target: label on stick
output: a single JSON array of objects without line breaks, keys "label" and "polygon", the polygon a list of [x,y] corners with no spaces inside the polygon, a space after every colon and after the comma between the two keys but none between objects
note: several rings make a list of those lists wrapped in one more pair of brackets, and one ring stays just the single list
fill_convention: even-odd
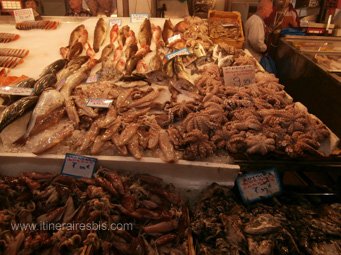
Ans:
[{"label": "label on stick", "polygon": [[32,95],[33,91],[33,89],[31,88],[11,87],[13,86],[3,86],[5,87],[0,87],[0,94],[11,95],[25,96],[29,96]]},{"label": "label on stick", "polygon": [[166,55],[166,59],[169,60],[177,56],[188,55],[190,54],[189,50],[187,48],[183,48],[183,49],[178,50]]},{"label": "label on stick", "polygon": [[24,22],[27,21],[34,21],[35,19],[34,14],[32,8],[27,8],[29,9],[24,9],[14,10],[13,13],[14,11],[15,22],[18,23]]},{"label": "label on stick", "polygon": [[100,108],[109,108],[113,101],[112,99],[93,98],[89,98],[86,105],[89,107]]},{"label": "label on stick", "polygon": [[239,66],[223,67],[224,82],[226,86],[239,86],[237,87],[249,85],[255,82],[255,67],[251,65],[248,65],[244,66]]},{"label": "label on stick", "polygon": [[240,194],[242,198],[245,203],[250,203],[266,198],[268,198],[280,193],[282,189],[280,178],[276,170],[274,169],[265,170],[249,173],[244,174],[238,177],[236,181]]},{"label": "label on stick", "polygon": [[130,16],[131,23],[140,23],[144,21],[145,19],[149,19],[149,15],[145,13],[134,13],[130,15]]},{"label": "label on stick", "polygon": [[119,26],[123,25],[122,24],[122,20],[118,18],[110,18],[109,21],[109,26],[111,27],[115,25],[116,24]]},{"label": "label on stick", "polygon": [[93,175],[94,170],[97,162],[97,158],[88,157],[74,154],[66,153],[61,173],[63,175],[67,175],[77,177],[82,177],[91,178]]}]

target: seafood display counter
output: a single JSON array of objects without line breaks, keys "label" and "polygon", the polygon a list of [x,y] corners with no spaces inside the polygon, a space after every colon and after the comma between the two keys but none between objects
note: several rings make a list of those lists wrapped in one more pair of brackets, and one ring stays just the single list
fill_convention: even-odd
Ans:
[{"label": "seafood display counter", "polygon": [[[178,21],[159,19],[146,19],[131,24],[127,18],[114,19],[111,27],[107,18],[59,19],[44,16],[43,22],[26,23],[15,26],[13,22],[0,24],[6,46],[4,64],[7,71],[2,74],[7,80],[19,75],[19,80],[2,88],[0,118],[0,254],[77,254],[81,255],[102,254],[138,255],[251,254],[334,254],[340,254],[340,203],[315,203],[302,196],[282,196],[245,206],[234,184],[241,167],[233,163],[235,158],[289,159],[324,158],[330,155],[339,139],[303,105],[288,95],[276,77],[261,70],[255,60],[243,51],[225,44],[215,45],[208,36],[208,22],[191,16]],[[60,174],[66,152],[98,158],[98,167],[92,178],[76,178]],[[247,86],[234,86],[222,76],[224,66],[233,70],[251,70],[254,75]],[[31,222],[38,230],[26,231],[12,226]],[[28,95],[7,95],[3,91],[25,91],[29,91]],[[29,50],[28,54],[19,58],[22,52],[8,48]],[[128,224],[129,229],[116,228],[123,223]],[[12,66],[13,60],[20,65]]]},{"label": "seafood display counter", "polygon": [[315,37],[289,36],[281,39],[274,57],[279,71],[279,76],[281,83],[285,85],[285,89],[294,99],[303,103],[311,112],[317,116],[337,135],[341,136],[341,121],[340,117],[341,102],[339,99],[341,92],[341,72],[340,68],[341,40],[335,37]]}]

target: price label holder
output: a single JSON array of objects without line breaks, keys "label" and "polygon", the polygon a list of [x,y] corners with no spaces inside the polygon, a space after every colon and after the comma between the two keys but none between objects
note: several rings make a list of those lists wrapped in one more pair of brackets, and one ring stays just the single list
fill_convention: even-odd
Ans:
[{"label": "price label holder", "polygon": [[29,8],[25,9],[21,9],[12,11],[14,12],[15,22],[18,23],[24,22],[27,21],[34,21],[35,19],[35,17],[32,8]]},{"label": "price label holder", "polygon": [[119,27],[120,26],[122,25],[122,20],[119,18],[110,18],[109,21],[109,27],[111,27],[115,25],[116,23]]},{"label": "price label holder", "polygon": [[130,15],[130,19],[131,23],[140,23],[144,21],[145,19],[149,19],[149,14],[143,13],[134,13]]},{"label": "price label holder", "polygon": [[94,83],[98,81],[98,75],[96,74],[89,76],[86,81],[86,83]]},{"label": "price label holder", "polygon": [[29,96],[33,94],[33,89],[31,88],[11,87],[13,86],[3,86],[5,87],[0,87],[0,94],[11,95],[25,96]]},{"label": "price label holder", "polygon": [[86,105],[89,107],[100,108],[109,108],[112,104],[113,100],[109,99],[95,98],[89,98]]},{"label": "price label holder", "polygon": [[177,34],[169,38],[168,39],[168,44],[171,44],[179,40],[181,40],[181,35],[179,34]]},{"label": "price label holder", "polygon": [[245,86],[251,84],[255,82],[255,67],[251,65],[247,65],[245,66],[239,66],[223,67],[223,70],[224,82],[226,86],[239,86],[237,87]]},{"label": "price label holder", "polygon": [[77,177],[81,177],[92,178],[97,161],[97,159],[96,158],[88,157],[74,154],[66,153],[63,165],[61,172],[61,175],[65,175]]},{"label": "price label holder", "polygon": [[183,48],[179,50],[178,50],[166,55],[166,59],[169,60],[170,60],[175,57],[177,56],[181,56],[188,55],[190,54],[189,50],[187,48]]},{"label": "price label holder", "polygon": [[242,199],[244,203],[248,204],[264,199],[269,198],[282,192],[282,184],[278,172],[274,169],[269,169],[260,171],[247,173],[237,177],[236,183],[240,193]]}]

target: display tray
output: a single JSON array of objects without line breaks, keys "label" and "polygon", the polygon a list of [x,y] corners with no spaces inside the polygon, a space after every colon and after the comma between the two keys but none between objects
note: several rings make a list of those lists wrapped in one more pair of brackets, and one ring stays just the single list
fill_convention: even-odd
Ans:
[{"label": "display tray", "polygon": [[[172,163],[166,163],[159,159],[155,158],[145,157],[141,160],[137,160],[132,157],[110,156],[96,156],[98,161],[98,165],[112,169],[135,173],[144,173],[158,176],[166,181],[174,184],[179,188],[186,190],[199,190],[214,182],[229,186],[234,186],[234,181],[240,169],[238,165],[233,164],[219,163],[179,160],[176,164]],[[57,173],[61,172],[64,159],[64,155],[54,155],[52,154],[37,156],[31,153],[23,153],[19,154],[11,153],[0,153],[0,171],[1,175],[6,175],[15,176],[26,171],[33,171]]]}]

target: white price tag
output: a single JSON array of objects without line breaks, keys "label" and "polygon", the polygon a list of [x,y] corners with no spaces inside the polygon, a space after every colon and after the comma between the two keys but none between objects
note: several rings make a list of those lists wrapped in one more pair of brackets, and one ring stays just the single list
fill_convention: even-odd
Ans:
[{"label": "white price tag", "polygon": [[31,88],[11,87],[13,86],[3,86],[5,87],[0,87],[0,94],[11,95],[27,96],[32,95],[33,91],[33,89]]},{"label": "white price tag", "polygon": [[16,23],[20,23],[26,21],[34,21],[35,19],[34,14],[32,8],[27,8],[29,9],[24,9],[14,10],[14,14],[15,20]]},{"label": "white price tag", "polygon": [[181,35],[179,34],[177,34],[169,38],[168,39],[168,44],[171,44],[179,40],[181,40]]},{"label": "white price tag", "polygon": [[260,171],[258,172],[248,173],[238,177],[236,181],[240,194],[242,198],[245,203],[255,202],[264,198],[268,198],[280,193],[282,190],[281,182],[278,174],[275,169],[270,169],[268,170]]},{"label": "white price tag", "polygon": [[93,174],[97,162],[97,158],[86,157],[84,156],[67,153],[66,153],[61,173],[62,175],[66,175],[78,177],[82,177],[91,178]]},{"label": "white price tag", "polygon": [[86,83],[94,83],[98,81],[98,75],[96,74],[89,76],[86,81]]},{"label": "white price tag", "polygon": [[187,48],[183,48],[183,49],[178,50],[166,55],[166,59],[169,60],[177,56],[188,55],[190,54],[189,50]]},{"label": "white price tag", "polygon": [[223,67],[224,82],[226,86],[236,86],[240,87],[241,86],[245,86],[251,84],[255,82],[255,67],[251,65],[247,65],[245,66],[239,66]]},{"label": "white price tag", "polygon": [[112,104],[113,100],[109,99],[93,98],[89,98],[87,101],[87,105],[88,107],[103,108],[109,108]]},{"label": "white price tag", "polygon": [[111,27],[115,25],[116,24],[119,26],[123,25],[122,24],[122,20],[118,18],[110,18],[109,21],[109,26]]},{"label": "white price tag", "polygon": [[130,15],[130,19],[131,23],[140,23],[144,21],[145,19],[149,19],[149,15],[144,13],[134,13]]}]

